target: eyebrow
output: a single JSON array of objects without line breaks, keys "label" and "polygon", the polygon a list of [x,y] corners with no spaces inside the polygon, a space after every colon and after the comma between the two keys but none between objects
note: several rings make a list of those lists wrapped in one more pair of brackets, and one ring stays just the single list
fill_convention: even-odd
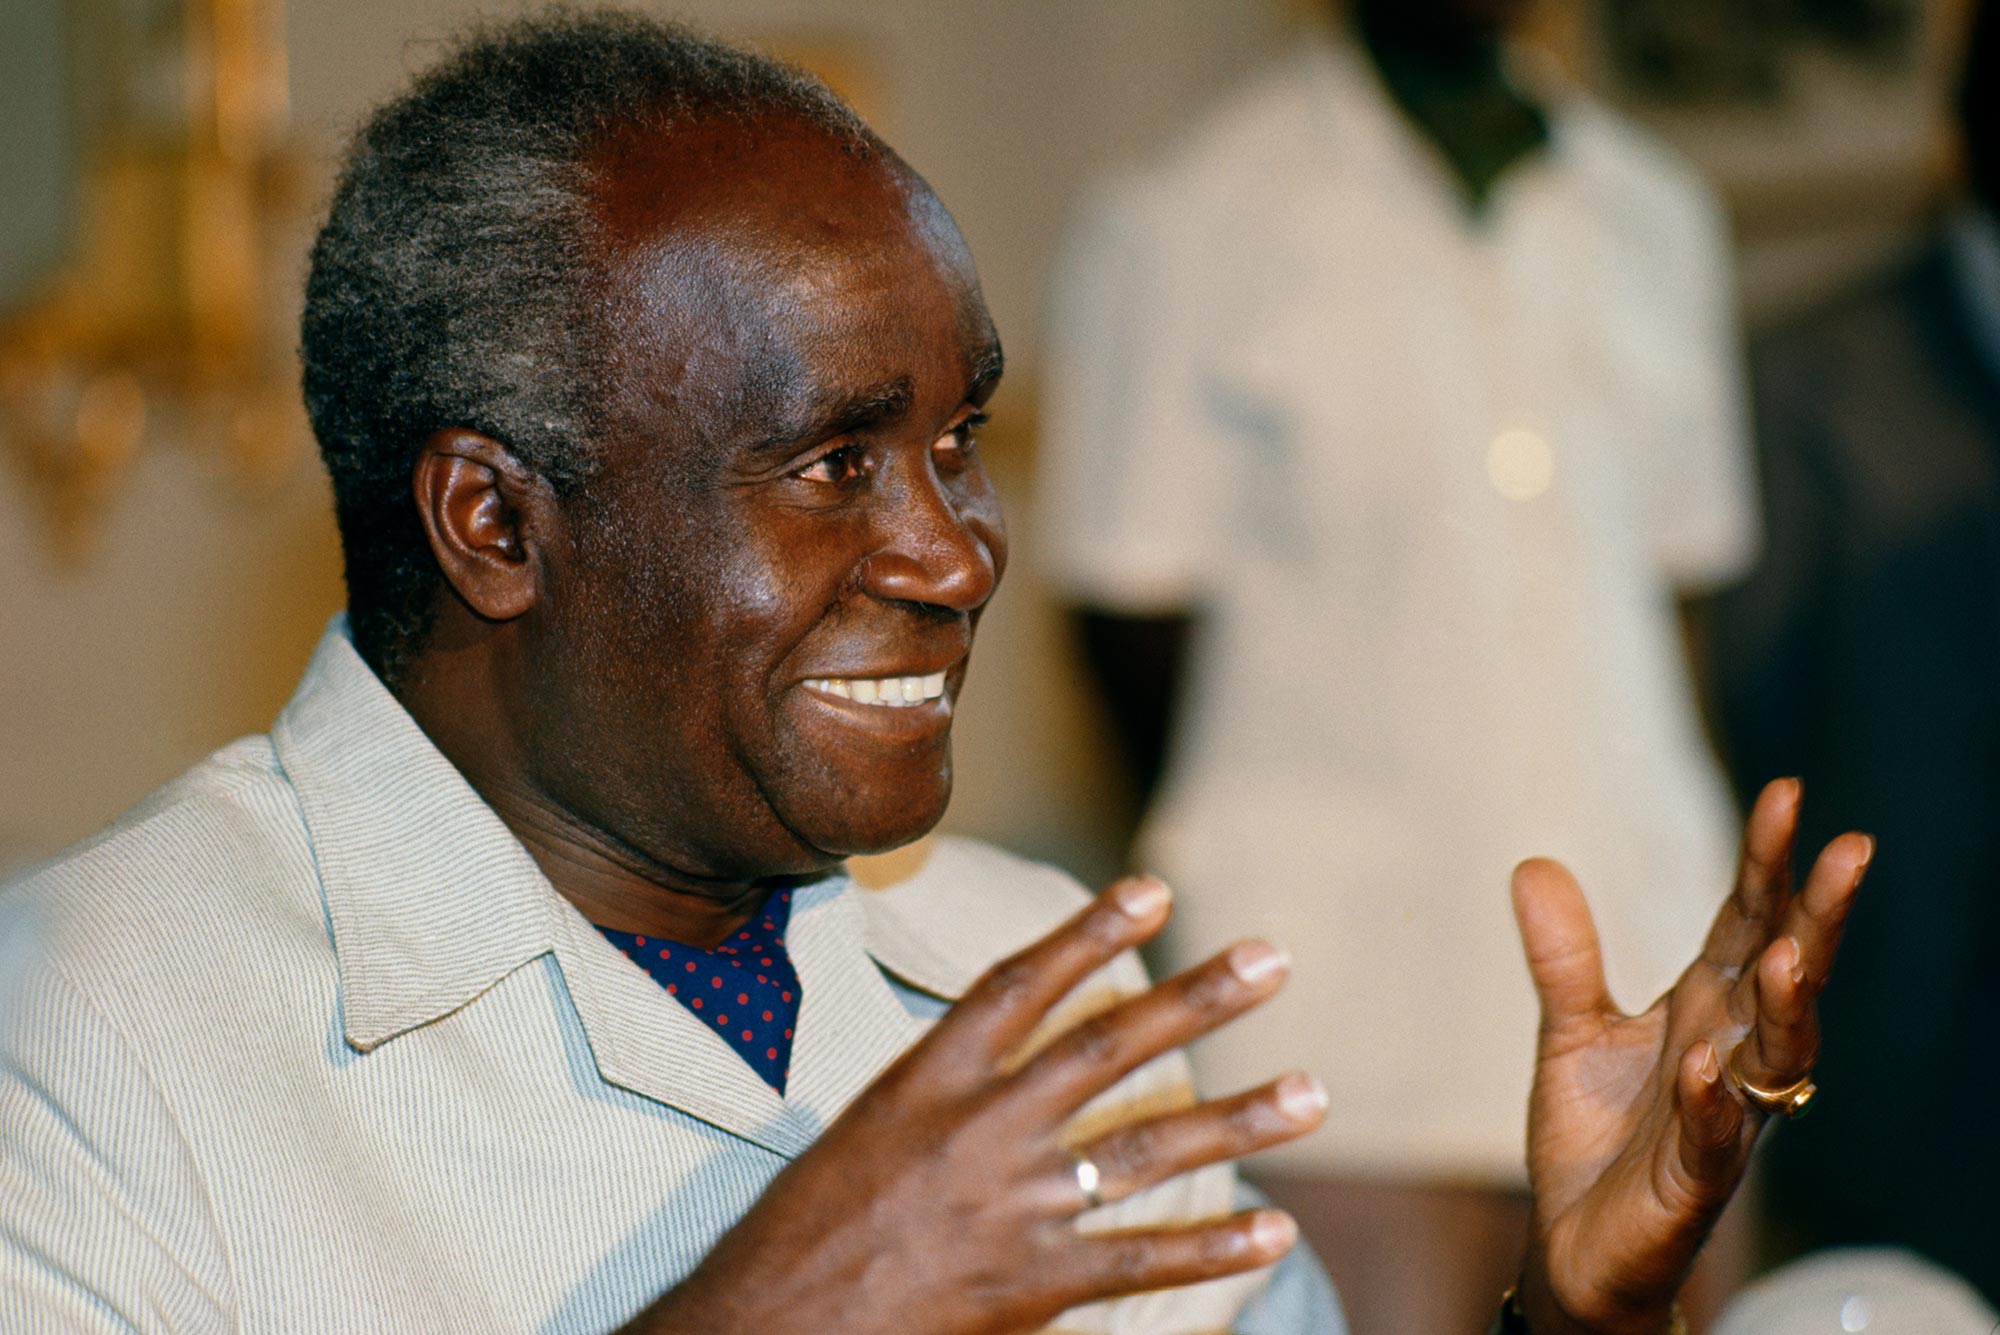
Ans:
[{"label": "eyebrow", "polygon": [[[895,420],[910,409],[915,400],[915,384],[909,376],[900,376],[830,401],[809,401],[797,415],[787,414],[783,424],[753,447],[755,454],[771,454],[794,448],[807,441],[846,434]],[[977,403],[990,392],[1004,370],[1004,357],[997,341],[985,343],[974,359],[964,397],[967,402]]]},{"label": "eyebrow", "polygon": [[989,394],[1004,372],[1004,354],[997,339],[989,339],[974,360],[971,376],[964,397],[969,402],[978,403],[985,395]]},{"label": "eyebrow", "polygon": [[915,400],[914,384],[907,375],[884,384],[866,389],[833,403],[814,425],[815,434],[832,436],[860,430],[898,418],[908,410]]}]

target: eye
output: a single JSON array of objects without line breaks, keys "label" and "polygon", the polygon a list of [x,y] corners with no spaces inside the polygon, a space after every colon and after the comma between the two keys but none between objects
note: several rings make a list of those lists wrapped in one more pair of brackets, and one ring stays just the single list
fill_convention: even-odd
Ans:
[{"label": "eye", "polygon": [[858,480],[863,474],[866,454],[865,447],[858,443],[851,443],[831,450],[819,456],[792,475],[802,480],[838,486]]},{"label": "eye", "polygon": [[932,449],[941,455],[954,458],[961,463],[968,463],[977,452],[977,433],[989,420],[987,414],[975,412],[969,415],[938,440]]}]

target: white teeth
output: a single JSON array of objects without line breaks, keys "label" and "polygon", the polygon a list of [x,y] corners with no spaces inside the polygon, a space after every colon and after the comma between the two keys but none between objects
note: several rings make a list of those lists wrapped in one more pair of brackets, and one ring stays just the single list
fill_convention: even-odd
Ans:
[{"label": "white teeth", "polygon": [[809,689],[866,704],[891,707],[912,707],[940,699],[945,693],[945,674],[940,672],[928,675],[864,679],[814,678],[804,683]]}]

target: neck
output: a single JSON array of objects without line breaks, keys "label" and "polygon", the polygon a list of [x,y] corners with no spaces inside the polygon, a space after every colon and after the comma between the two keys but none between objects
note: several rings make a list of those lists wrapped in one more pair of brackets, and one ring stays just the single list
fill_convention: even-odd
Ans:
[{"label": "neck", "polygon": [[1435,145],[1453,171],[1475,214],[1483,209],[1500,177],[1507,169],[1544,145],[1549,137],[1549,125],[1543,111],[1508,79],[1498,33],[1467,34],[1448,42],[1392,19],[1395,6],[1365,5],[1356,12],[1358,32],[1391,96],[1414,124]]},{"label": "neck", "polygon": [[1354,17],[1357,28],[1377,61],[1387,61],[1435,80],[1463,86],[1475,86],[1501,77],[1501,32],[1473,25],[1458,29],[1408,13],[1400,1],[1356,5]]},{"label": "neck", "polygon": [[554,888],[594,925],[709,950],[725,941],[757,912],[774,889],[806,883],[818,877],[774,877],[751,879],[712,876],[659,862],[580,822],[538,794],[504,785],[483,786],[475,779],[474,785],[534,858]]},{"label": "neck", "polygon": [[756,912],[773,889],[808,882],[826,874],[748,877],[715,874],[653,857],[576,815],[532,780],[532,769],[504,710],[491,655],[430,650],[420,655],[393,691],[423,731],[527,849],[554,889],[596,925],[710,950],[724,941]]}]

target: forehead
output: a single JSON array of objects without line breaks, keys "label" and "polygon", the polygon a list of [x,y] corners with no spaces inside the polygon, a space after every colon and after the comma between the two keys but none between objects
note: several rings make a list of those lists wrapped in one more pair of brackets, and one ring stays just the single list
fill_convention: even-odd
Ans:
[{"label": "forehead", "polygon": [[[647,247],[666,236],[704,230],[766,229],[789,222],[798,233],[824,232],[829,239],[858,236],[863,221],[906,215],[909,174],[880,144],[849,142],[788,112],[667,116],[630,122],[613,129],[597,143],[587,160],[604,237],[615,248]],[[813,206],[814,199],[840,204],[840,209]]]},{"label": "forehead", "polygon": [[837,392],[843,383],[883,377],[963,374],[965,365],[983,361],[994,337],[969,256],[950,217],[918,178],[882,148],[855,148],[789,116],[684,121],[665,133],[634,127],[608,138],[590,162],[609,287],[607,307],[628,365],[651,397],[667,394],[708,411],[776,412],[775,398]]}]

